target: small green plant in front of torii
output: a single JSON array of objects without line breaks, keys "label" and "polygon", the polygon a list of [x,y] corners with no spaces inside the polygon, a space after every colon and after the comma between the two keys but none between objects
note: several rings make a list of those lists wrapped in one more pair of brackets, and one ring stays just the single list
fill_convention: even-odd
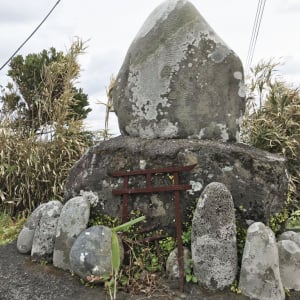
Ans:
[{"label": "small green plant in front of torii", "polygon": [[116,299],[117,287],[117,282],[119,274],[121,262],[120,255],[120,248],[118,234],[120,232],[127,232],[130,228],[132,226],[135,224],[145,220],[145,216],[140,216],[142,217],[139,217],[116,227],[112,228],[112,240],[111,244],[112,250],[112,273],[113,275],[111,280],[109,281],[108,286],[109,291],[111,299]]},{"label": "small green plant in front of torii", "polygon": [[[122,236],[122,240],[127,249],[126,254],[126,259],[127,263],[123,265],[120,271],[120,276],[118,276],[118,283],[124,291],[136,293],[145,289],[145,285],[151,296],[151,288],[147,285],[153,285],[154,290],[158,286],[160,277],[163,276],[165,271],[164,266],[170,253],[177,247],[176,239],[162,230],[155,229],[145,232],[144,229],[138,226],[131,226]],[[187,209],[188,220],[183,225],[182,240],[184,246],[190,248],[191,242],[191,226],[193,214],[197,202],[195,198],[195,202]],[[118,217],[114,217],[107,215],[101,215],[90,220],[89,226],[96,225],[104,225],[112,228],[121,224],[121,219]],[[196,278],[193,273],[193,266],[192,261],[189,261],[185,278],[186,282],[196,282]],[[143,214],[140,210],[132,210],[130,213],[130,219],[135,219],[139,217]],[[107,274],[106,281],[102,277],[102,282],[105,281],[108,287],[108,283],[112,278],[112,274]],[[156,242],[150,240],[153,237],[159,237],[163,237]]]},{"label": "small green plant in front of torii", "polygon": [[193,270],[194,272],[193,266],[194,266],[192,258],[191,260],[190,258],[187,262],[187,266],[185,266],[185,278],[186,282],[197,283],[198,281],[197,277],[195,276]]},{"label": "small green plant in front of torii", "polygon": [[101,276],[88,276],[87,279],[90,282],[100,281],[105,282],[105,287],[107,287],[109,292],[110,298],[114,300],[116,299],[117,291],[117,287],[118,279],[120,275],[121,257],[119,240],[118,233],[125,232],[129,231],[131,227],[135,224],[145,220],[145,216],[141,216],[137,218],[129,221],[125,223],[112,228],[111,229],[112,236],[111,237],[111,256],[112,270],[111,274],[105,274]]}]

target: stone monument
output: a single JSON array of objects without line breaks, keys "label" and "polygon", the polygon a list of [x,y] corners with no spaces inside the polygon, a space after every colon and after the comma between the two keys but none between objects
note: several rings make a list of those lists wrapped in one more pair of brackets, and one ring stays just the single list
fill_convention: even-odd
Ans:
[{"label": "stone monument", "polygon": [[243,69],[241,61],[233,51],[223,42],[191,3],[183,0],[169,0],[164,2],[153,11],[137,34],[128,51],[120,71],[116,79],[116,84],[113,94],[114,108],[118,116],[120,130],[123,135],[145,138],[191,138],[220,140],[226,142],[234,142],[239,140],[240,121],[245,109],[245,95],[243,83]]},{"label": "stone monument", "polygon": [[[288,180],[285,169],[285,162],[283,158],[240,143],[240,127],[245,107],[245,94],[243,82],[243,69],[240,59],[219,37],[190,2],[183,0],[167,0],[157,7],[145,22],[130,46],[113,88],[113,104],[118,117],[121,136],[100,143],[90,148],[70,170],[65,186],[65,201],[57,225],[53,258],[54,265],[63,269],[72,269],[85,279],[89,274],[101,275],[99,262],[110,264],[107,254],[104,259],[97,251],[99,245],[109,245],[109,235],[105,233],[105,238],[96,239],[89,229],[84,232],[90,217],[101,216],[120,217],[123,205],[122,197],[113,195],[111,191],[123,188],[124,180],[112,176],[118,171],[131,171],[139,169],[154,169],[195,165],[191,171],[179,174],[181,184],[191,186],[191,189],[180,193],[182,221],[192,223],[192,257],[194,261],[194,270],[200,284],[212,290],[222,290],[234,281],[237,269],[236,240],[236,219],[243,228],[256,221],[268,223],[271,216],[281,211],[287,197]],[[240,287],[245,295],[257,297],[257,292],[274,298],[256,298],[261,299],[284,299],[283,289],[279,279],[278,256],[275,239],[262,223],[254,223],[248,232],[241,274]],[[175,209],[172,193],[133,194],[128,196],[128,213],[137,210],[146,216],[148,228],[159,228],[175,237]],[[274,275],[270,284],[262,286],[248,261],[251,253],[249,243],[253,241],[265,245],[265,241],[253,234],[261,228],[270,238],[274,256],[268,259],[268,247],[253,252],[256,256],[254,262],[263,263],[262,274],[267,276],[269,268]],[[31,250],[34,233],[42,213],[38,211],[19,236],[18,250],[25,253]],[[149,177],[139,175],[126,181],[126,188],[149,188]],[[155,174],[152,186],[160,187],[174,184],[174,175]],[[95,236],[104,235],[103,228],[95,227]],[[198,199],[198,204],[192,221],[190,213]],[[288,261],[285,269],[280,270],[285,273],[292,262]],[[93,251],[92,243],[97,246]]]},{"label": "stone monument", "polygon": [[[183,217],[187,222],[187,212],[199,197],[205,186],[212,182],[224,183],[232,195],[235,208],[244,207],[237,210],[237,218],[246,224],[246,220],[268,222],[270,216],[281,210],[286,199],[287,183],[284,158],[239,143],[240,122],[244,112],[245,104],[243,81],[243,69],[240,59],[219,37],[190,2],[183,0],[167,0],[155,9],[146,21],[131,44],[117,78],[113,93],[114,108],[117,114],[122,136],[105,141],[89,149],[70,171],[65,188],[65,200],[79,195],[83,192],[92,192],[98,196],[98,203],[90,214],[106,214],[120,217],[122,209],[121,196],[112,196],[112,190],[122,186],[120,179],[113,178],[110,174],[116,171],[133,170],[140,169],[141,163],[145,169],[198,164],[192,171],[181,175],[180,183],[192,185],[192,189],[181,194]],[[170,193],[129,196],[129,211],[137,209],[147,216],[150,223],[157,224],[169,232],[174,228],[174,204]],[[138,181],[130,184],[141,187],[146,185],[145,179],[142,175]],[[157,177],[157,184],[169,184],[168,179]]]}]

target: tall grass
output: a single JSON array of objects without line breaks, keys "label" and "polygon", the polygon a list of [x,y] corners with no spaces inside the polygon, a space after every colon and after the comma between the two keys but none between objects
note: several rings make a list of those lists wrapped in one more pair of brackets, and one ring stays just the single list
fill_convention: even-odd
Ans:
[{"label": "tall grass", "polygon": [[25,218],[23,217],[18,218],[14,220],[7,214],[5,213],[0,213],[0,246],[4,245],[16,239],[19,233],[20,232],[25,221]]},{"label": "tall grass", "polygon": [[[19,213],[29,213],[41,203],[54,199],[62,200],[65,180],[69,170],[80,157],[91,142],[90,137],[83,132],[82,121],[70,118],[69,104],[75,101],[71,83],[78,78],[80,69],[76,59],[84,50],[82,42],[76,40],[72,45],[64,60],[45,66],[43,72],[43,78],[45,85],[37,115],[47,114],[48,120],[46,127],[42,128],[39,135],[34,131],[15,124],[13,116],[2,116],[0,123],[0,211],[4,211],[13,216]],[[53,90],[58,83],[63,87],[63,92],[59,99],[55,99],[55,104],[51,97]]]},{"label": "tall grass", "polygon": [[8,134],[3,131],[0,134],[0,208],[12,215],[22,211],[30,212],[41,203],[46,202],[53,199],[62,200],[63,195],[64,183],[69,170],[72,166],[80,157],[87,146],[85,141],[80,133],[72,132],[67,132],[56,137],[51,141],[45,142],[37,140],[34,135],[25,138],[17,134]]},{"label": "tall grass", "polygon": [[[287,168],[291,177],[290,194],[291,199],[295,199],[294,204],[299,207],[300,195],[300,92],[299,88],[292,87],[278,77],[276,68],[279,64],[270,61],[260,63],[252,69],[252,79],[249,87],[250,93],[248,110],[243,124],[244,132],[243,138],[245,142],[270,152],[279,154],[285,157],[287,161]],[[258,107],[252,104],[258,97],[260,106]]]}]

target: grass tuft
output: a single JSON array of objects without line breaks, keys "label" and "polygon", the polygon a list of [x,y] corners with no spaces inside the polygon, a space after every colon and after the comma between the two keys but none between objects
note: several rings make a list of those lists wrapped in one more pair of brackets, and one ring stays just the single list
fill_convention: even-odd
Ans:
[{"label": "grass tuft", "polygon": [[24,224],[26,220],[24,217],[19,217],[14,220],[9,215],[5,213],[1,213],[0,216],[0,246],[2,246],[15,240],[16,239]]}]

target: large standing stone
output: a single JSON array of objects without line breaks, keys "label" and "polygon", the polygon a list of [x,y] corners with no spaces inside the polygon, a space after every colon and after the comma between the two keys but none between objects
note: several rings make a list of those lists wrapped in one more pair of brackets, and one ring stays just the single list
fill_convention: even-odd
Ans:
[{"label": "large standing stone", "polygon": [[17,243],[17,248],[20,253],[26,254],[31,252],[34,234],[42,216],[47,209],[47,206],[45,202],[37,207],[29,217],[25,223],[21,231],[18,236]]},{"label": "large standing stone", "polygon": [[121,134],[145,138],[183,138],[214,139],[233,142],[239,139],[239,124],[244,111],[245,104],[244,100],[243,73],[242,63],[233,51],[222,41],[190,2],[183,0],[168,0],[156,8],[148,18],[133,41],[130,47],[117,77],[113,94],[114,108],[117,113]]},{"label": "large standing stone", "polygon": [[63,206],[61,202],[57,201],[49,201],[46,205],[43,213],[41,217],[38,225],[35,231],[31,252],[32,260],[37,261],[43,260],[51,262],[53,253],[57,225],[61,210]]},{"label": "large standing stone", "polygon": [[[285,170],[285,160],[280,157],[244,144],[219,143],[215,141],[188,139],[169,140],[159,139],[152,140],[120,136],[91,147],[74,166],[70,172],[65,187],[65,200],[79,195],[83,191],[91,191],[99,196],[97,205],[90,213],[98,215],[122,216],[122,197],[112,195],[112,190],[123,187],[121,178],[112,177],[110,173],[117,171],[133,170],[140,169],[141,165],[146,169],[197,164],[193,170],[180,175],[180,184],[192,184],[192,189],[186,192],[182,192],[180,196],[184,221],[187,222],[190,209],[195,207],[195,199],[199,198],[204,187],[213,181],[225,184],[231,192],[236,210],[236,214],[240,224],[246,220],[268,222],[271,216],[279,212],[283,209],[286,198],[288,182]],[[161,193],[152,195],[131,195],[128,210],[139,209],[147,218],[149,226],[158,224],[166,231],[175,230],[175,211],[171,193]],[[130,177],[132,187],[141,187],[146,185],[145,176]],[[169,176],[154,176],[157,185],[164,185],[171,184]]]},{"label": "large standing stone", "polygon": [[[87,277],[92,275],[97,276],[109,275],[112,270],[112,259],[111,238],[112,234],[111,229],[105,226],[93,226],[83,231],[78,237],[74,243],[71,249],[70,254],[70,266],[72,271],[85,280],[87,280]],[[122,261],[124,252],[122,244],[120,241],[120,252],[121,256],[120,258]]]},{"label": "large standing stone", "polygon": [[278,246],[279,256],[280,274],[283,286],[286,288],[295,290],[300,292],[300,247],[294,242],[290,240],[282,240],[277,243]]},{"label": "large standing stone", "polygon": [[279,272],[279,261],[278,250],[274,234],[271,229],[267,227],[261,222],[255,222],[248,228],[245,246],[244,249],[240,274],[239,287],[243,294],[253,299],[266,300],[280,300],[285,299],[285,295]]},{"label": "large standing stone", "polygon": [[69,256],[71,248],[74,242],[77,237],[86,227],[89,219],[90,211],[90,202],[85,198],[79,196],[69,200],[63,207],[59,219],[57,227],[55,243],[53,257],[53,264],[57,267],[66,270],[70,269],[69,260]]},{"label": "large standing stone", "polygon": [[226,186],[221,183],[213,182],[208,185],[204,190],[198,202],[192,221],[192,239],[191,243],[192,257],[194,264],[194,275],[198,278],[198,282],[212,290],[222,289],[231,284],[235,279],[237,268],[237,254],[236,235],[235,212],[232,197]]}]

